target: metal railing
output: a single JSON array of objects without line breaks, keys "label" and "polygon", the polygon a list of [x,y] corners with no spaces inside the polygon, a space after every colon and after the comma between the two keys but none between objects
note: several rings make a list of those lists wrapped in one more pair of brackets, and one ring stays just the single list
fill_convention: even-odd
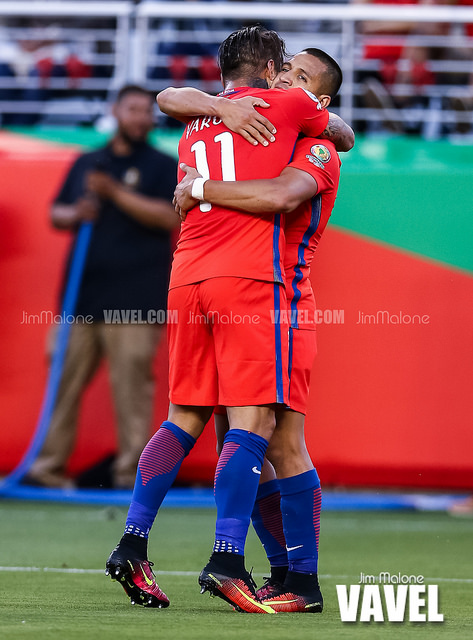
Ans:
[{"label": "metal railing", "polygon": [[[64,73],[46,77],[27,75],[0,75],[0,114],[35,113],[52,120],[68,117],[90,121],[105,111],[108,93],[126,81],[140,82],[156,92],[171,84],[190,84],[216,93],[221,87],[213,59],[219,43],[233,30],[244,24],[260,22],[279,31],[292,54],[310,45],[324,49],[338,60],[344,73],[344,83],[334,109],[348,122],[376,127],[376,123],[398,123],[401,127],[414,118],[425,127],[463,124],[465,132],[472,125],[473,75],[473,38],[468,35],[464,25],[473,24],[473,7],[402,5],[402,14],[396,5],[236,2],[142,2],[137,5],[131,2],[62,2],[46,1],[42,2],[0,2],[0,65],[4,50],[19,40],[50,39],[50,48],[60,47],[77,57],[83,56],[89,75],[71,77]],[[366,77],[379,77],[382,65],[379,60],[364,57],[365,47],[378,44],[421,49],[430,53],[426,63],[436,82],[420,85],[400,80],[391,83],[387,92],[367,98]],[[361,26],[366,22],[395,22],[401,19],[419,26],[408,35],[366,35]],[[449,24],[441,35],[424,34],[425,27]],[[20,89],[30,93],[40,92],[40,99],[23,99],[15,96]],[[398,63],[398,72],[407,72],[409,62],[402,57]]]},{"label": "metal railing", "polygon": [[[108,93],[130,80],[130,48],[134,5],[130,2],[47,1],[41,2],[0,2],[0,110],[4,123],[25,123],[50,121],[60,123],[91,122],[106,111]],[[38,60],[48,60],[49,73],[38,72]],[[73,59],[77,69],[71,71],[70,63]],[[13,72],[5,73],[6,67],[13,68]],[[77,68],[77,60],[81,62],[81,68]]]}]

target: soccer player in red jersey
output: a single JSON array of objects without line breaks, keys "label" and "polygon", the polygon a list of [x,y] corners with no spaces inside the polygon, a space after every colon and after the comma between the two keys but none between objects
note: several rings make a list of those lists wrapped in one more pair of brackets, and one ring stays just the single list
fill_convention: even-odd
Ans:
[{"label": "soccer player in red jersey", "polygon": [[[170,415],[145,448],[139,462],[135,488],[124,535],[107,562],[107,569],[116,580],[137,587],[134,600],[148,606],[167,606],[168,601],[153,592],[155,580],[147,590],[136,578],[140,570],[148,576],[147,537],[159,507],[181,464],[205,426],[216,403],[228,405],[230,429],[225,439],[216,472],[215,491],[217,506],[216,540],[211,560],[200,576],[200,584],[244,611],[273,613],[272,608],[259,602],[244,564],[243,550],[265,452],[275,425],[274,404],[287,401],[287,325],[283,318],[273,322],[269,311],[285,309],[281,254],[283,242],[279,216],[250,216],[224,208],[210,207],[204,204],[191,211],[181,233],[171,284],[169,308],[179,311],[179,323],[169,326],[170,356]],[[259,163],[248,172],[248,145],[215,118],[196,118],[184,134],[180,147],[183,159],[196,159],[197,167],[218,178],[243,175],[276,176],[289,159],[299,130],[315,136],[326,128],[328,116],[314,97],[300,90],[292,92],[275,91],[272,122],[278,129],[278,139],[267,148],[257,147]],[[282,46],[278,35],[258,27],[251,27],[234,33],[221,45],[220,62],[226,88],[235,96],[251,94],[244,85],[255,87],[273,80],[282,62]],[[245,326],[240,319],[254,308],[253,323]]]},{"label": "soccer player in red jersey", "polygon": [[[277,179],[245,181],[234,183],[209,181],[204,184],[205,198],[212,203],[258,214],[277,211],[288,213],[284,218],[286,245],[284,262],[290,331],[289,365],[290,377],[289,410],[279,409],[276,413],[277,425],[266,454],[276,467],[279,483],[275,478],[273,467],[265,462],[255,507],[252,516],[255,528],[266,549],[271,565],[271,578],[256,594],[277,611],[321,612],[323,604],[317,577],[318,541],[321,499],[320,483],[305,445],[304,434],[304,417],[306,412],[311,370],[316,351],[316,304],[309,277],[313,255],[333,208],[339,182],[340,162],[334,146],[330,141],[304,138],[298,141],[291,162]],[[305,86],[317,96],[323,106],[327,106],[338,91],[342,78],[340,69],[332,58],[318,49],[306,49],[285,64],[275,84],[279,87]],[[191,194],[193,181],[199,174],[193,169],[184,166],[187,176],[176,188],[176,209],[188,210],[196,204]],[[309,198],[293,212],[303,193]],[[225,420],[221,415],[216,415],[216,424]]]},{"label": "soccer player in red jersey", "polygon": [[[171,290],[170,302],[173,298],[173,290],[195,280],[206,278],[220,278],[219,274],[226,273],[224,269],[230,269],[229,275],[238,275],[249,278],[257,278],[263,281],[269,278],[262,269],[261,254],[265,247],[262,227],[263,218],[246,216],[242,220],[235,216],[235,226],[232,226],[232,220],[227,213],[223,224],[221,216],[214,215],[210,221],[203,216],[194,216],[191,221],[188,217],[182,230],[181,237],[175,256],[170,286]],[[215,175],[225,180],[246,179],[256,174],[272,176],[281,166],[281,159],[284,165],[288,160],[287,156],[278,155],[278,160],[268,166],[259,167],[267,154],[263,147],[258,147],[243,165],[242,158],[234,161],[233,137],[229,135],[230,147],[225,147],[218,128],[212,141],[218,141],[220,146],[217,150],[218,155],[212,165],[207,156],[214,150],[209,144],[204,147],[199,137],[204,129],[212,126],[209,122],[211,117],[206,118],[198,118],[189,123],[180,146],[180,159],[191,156],[191,159],[206,177],[210,174],[207,164],[214,166]],[[176,356],[172,344],[170,349],[171,371],[171,388],[175,389],[174,398],[190,398],[194,405],[202,401],[203,388],[188,387],[185,378],[177,368],[173,372],[173,363],[185,361],[178,354],[184,345],[191,340],[193,345],[197,342],[189,327],[184,327],[184,332],[173,342],[174,348],[178,350]],[[201,585],[215,591],[213,578],[222,582],[221,576],[231,573],[230,569],[222,569],[223,559],[230,567],[230,558],[222,556],[222,552],[230,554],[232,549],[227,541],[228,534],[220,533],[218,522],[216,540],[213,557],[201,576]],[[246,384],[245,393],[256,392],[245,404],[262,402],[263,386],[268,385],[268,380],[261,369],[259,374],[251,379],[245,370]],[[231,340],[239,341],[246,336],[231,326],[231,331],[225,334],[226,347],[223,351],[223,355],[228,358],[233,351],[235,345]],[[242,395],[242,387],[245,383],[244,376],[239,378],[237,370],[234,375],[225,378],[231,380],[232,386],[228,391],[236,393],[231,402],[237,401]],[[273,105],[273,95],[264,94],[273,109],[269,108],[267,114],[273,124],[277,122],[278,114],[275,110],[283,96],[275,92]],[[318,481],[315,472],[311,466],[310,478],[304,477],[305,484],[309,484],[308,493],[314,494],[314,486]],[[258,326],[257,337],[267,339],[270,328]],[[288,98],[305,99],[304,93],[299,91],[286,93]],[[316,582],[315,569],[305,581],[299,574],[298,582]],[[321,597],[318,591],[314,595],[316,602],[312,602],[313,609],[321,607]],[[244,246],[250,248],[250,253],[244,255],[244,261],[242,261],[241,251]],[[246,299],[244,306],[239,309],[240,313],[252,308]],[[215,241],[215,236],[221,241],[221,247],[212,247],[210,243]],[[183,270],[191,280],[183,282],[180,277]],[[258,282],[256,291],[263,293],[262,282]],[[233,562],[232,557],[233,575],[240,571]],[[218,213],[220,209],[213,202],[212,212]],[[225,459],[225,442],[219,462]],[[209,224],[213,225],[216,233],[208,233]],[[194,359],[202,369],[202,358]],[[246,92],[238,91],[237,95],[250,95],[247,89]],[[235,303],[233,298],[226,309],[232,308]],[[220,470],[217,466],[216,480],[218,484]],[[192,358],[191,352],[186,360],[186,367]],[[314,154],[311,159],[316,162],[321,162]],[[228,305],[229,298],[225,291],[224,298]],[[231,443],[231,429],[226,441]],[[271,151],[275,150],[277,142],[273,142]],[[263,300],[262,306],[268,308],[268,303]],[[313,593],[319,588],[315,583]],[[259,94],[252,89],[251,95]],[[254,343],[249,349],[254,352]],[[219,377],[220,384],[225,375]],[[224,388],[220,397],[228,390]],[[257,298],[254,298],[252,304],[256,304]],[[234,535],[231,544],[238,537]],[[319,498],[316,509],[320,508]],[[270,247],[270,242],[266,241],[266,246]],[[208,208],[204,202],[201,207]],[[278,136],[282,133],[278,127]],[[229,411],[231,425],[231,407]],[[241,149],[246,153],[246,146]],[[295,474],[292,466],[291,475]],[[271,263],[267,259],[266,266]],[[232,449],[227,447],[230,451],[233,457]],[[268,386],[267,393],[272,388]],[[224,540],[219,542],[219,536]],[[197,375],[190,379],[195,380]],[[217,367],[220,374],[221,368]],[[189,148],[193,155],[189,154]],[[314,185],[312,180],[312,190]],[[186,227],[190,223],[190,228]]]}]

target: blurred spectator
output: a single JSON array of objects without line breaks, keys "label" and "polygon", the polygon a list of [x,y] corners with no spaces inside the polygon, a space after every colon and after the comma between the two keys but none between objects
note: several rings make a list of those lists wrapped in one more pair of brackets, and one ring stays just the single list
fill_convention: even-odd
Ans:
[{"label": "blurred spectator", "polygon": [[[0,88],[0,100],[11,101],[27,101],[42,102],[56,96],[51,84],[51,78],[66,78],[66,87],[76,87],[80,78],[89,77],[91,70],[67,44],[61,42],[59,27],[53,24],[45,26],[33,21],[19,23],[25,33],[13,40],[7,38],[0,41],[0,79],[5,81]],[[3,114],[2,125],[34,125],[40,118],[40,112],[32,112]],[[3,35],[9,32],[5,29]]]},{"label": "blurred spectator", "polygon": [[196,19],[168,18],[159,22],[158,31],[158,43],[156,51],[157,55],[167,57],[167,65],[157,67],[151,71],[150,78],[169,79],[173,85],[181,86],[190,80],[203,80],[205,91],[211,87],[211,83],[220,79],[220,73],[216,61],[216,56],[218,49],[218,41],[212,35],[212,30],[218,26],[213,20],[211,25],[208,19]]},{"label": "blurred spectator", "polygon": [[[436,84],[452,84],[465,85],[468,81],[465,75],[450,73],[444,74],[434,73],[431,67],[432,60],[455,60],[462,56],[450,47],[436,46],[420,46],[415,37],[424,35],[437,36],[449,35],[452,25],[445,23],[415,23],[403,21],[367,21],[362,24],[362,33],[368,36],[380,36],[379,42],[366,42],[363,51],[363,59],[379,61],[379,66],[376,71],[360,73],[358,79],[362,84],[362,97],[364,106],[379,109],[382,114],[381,124],[386,130],[399,133],[403,132],[419,134],[428,132],[428,137],[435,137],[441,133],[442,125],[440,113],[442,108],[468,109],[468,105],[460,98],[443,99],[429,96],[426,91],[426,87]],[[412,5],[473,4],[473,0],[400,0],[395,4]],[[437,121],[434,125],[422,125],[422,112],[429,108],[438,114]],[[391,0],[351,0],[354,4],[393,4]],[[406,87],[406,92],[398,91],[394,92],[394,85]],[[383,40],[383,36],[403,36],[394,40],[387,37]],[[471,49],[467,55],[471,56]]]},{"label": "blurred spectator", "polygon": [[65,474],[65,466],[74,446],[79,408],[82,396],[103,358],[107,358],[116,412],[119,451],[113,467],[113,482],[116,487],[132,487],[140,454],[149,437],[152,417],[154,383],[152,373],[152,364],[164,321],[170,260],[170,232],[178,220],[171,202],[176,182],[177,168],[174,160],[151,147],[146,140],[153,125],[154,98],[140,86],[128,85],[119,92],[113,112],[117,122],[117,132],[107,146],[79,157],[70,170],[53,204],[51,212],[53,224],[58,228],[75,230],[82,221],[95,221],[76,307],[76,320],[72,326],[59,390],[46,441],[24,482],[51,487],[66,487],[72,484]]},{"label": "blurred spectator", "polygon": [[[446,98],[447,103],[447,107],[452,109],[460,115],[465,115],[470,114],[468,120],[458,118],[457,122],[454,126],[454,132],[462,134],[473,133],[473,47],[457,47],[449,48],[445,53],[445,57],[450,59],[468,63],[469,71],[448,73],[444,74],[442,78],[442,83],[464,87],[463,95],[450,96]],[[454,28],[463,36],[473,38],[473,23],[458,25]],[[461,6],[473,6],[473,0],[451,0],[450,4]]]},{"label": "blurred spectator", "polygon": [[[382,109],[384,116],[383,126],[387,129],[398,133],[404,131],[415,133],[420,133],[420,121],[404,121],[397,110],[400,107],[414,109],[418,108],[423,109],[428,106],[428,101],[423,90],[425,86],[435,84],[436,78],[429,65],[432,54],[431,49],[413,44],[409,37],[415,35],[443,35],[446,31],[446,26],[438,23],[413,23],[402,20],[398,21],[365,21],[361,27],[362,33],[368,36],[379,36],[379,42],[365,42],[363,50],[364,60],[380,61],[377,71],[361,73],[359,79],[362,83],[364,106]],[[352,0],[353,3],[360,4],[393,5],[392,0]],[[394,84],[410,85],[410,90],[404,95],[393,95],[391,91]],[[396,4],[408,5],[417,4],[437,4],[436,0],[399,0]],[[388,36],[402,36],[390,42]]]}]

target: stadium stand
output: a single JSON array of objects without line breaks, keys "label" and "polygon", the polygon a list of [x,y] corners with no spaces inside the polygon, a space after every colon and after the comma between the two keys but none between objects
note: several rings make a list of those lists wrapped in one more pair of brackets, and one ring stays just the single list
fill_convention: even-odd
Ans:
[{"label": "stadium stand", "polygon": [[[324,49],[341,63],[345,79],[339,101],[333,109],[359,130],[408,132],[420,133],[428,138],[472,133],[472,109],[473,9],[470,0],[458,0],[457,5],[419,6],[412,4],[403,5],[403,19],[415,26],[409,33],[386,35],[362,28],[367,23],[398,21],[399,11],[394,5],[276,2],[127,2],[123,1],[95,2],[4,2],[0,4],[0,112],[3,125],[28,122],[60,124],[90,124],[105,114],[108,94],[126,81],[146,83],[150,90],[158,92],[169,84],[188,84],[216,93],[220,88],[219,74],[213,59],[219,42],[233,29],[250,22],[260,22],[279,31],[286,41],[289,53],[311,45]],[[380,45],[425,52],[429,55],[409,74],[412,61],[401,56],[397,74],[386,87],[367,100],[366,78],[386,73],[386,63],[381,56],[365,55],[368,48],[372,51]],[[417,72],[422,67],[423,79]]]}]

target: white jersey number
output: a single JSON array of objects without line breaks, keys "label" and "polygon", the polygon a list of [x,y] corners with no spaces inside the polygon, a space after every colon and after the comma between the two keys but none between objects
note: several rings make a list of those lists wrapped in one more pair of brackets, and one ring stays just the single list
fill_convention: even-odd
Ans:
[{"label": "white jersey number", "polygon": [[[222,177],[223,181],[235,181],[235,166],[233,136],[230,132],[222,132],[214,137],[214,142],[220,144],[220,153]],[[209,179],[210,175],[207,157],[207,150],[206,143],[202,140],[198,140],[191,146],[191,150],[195,155],[195,167],[202,177]],[[212,204],[205,202],[201,202],[200,209],[203,213],[211,210]]]}]

